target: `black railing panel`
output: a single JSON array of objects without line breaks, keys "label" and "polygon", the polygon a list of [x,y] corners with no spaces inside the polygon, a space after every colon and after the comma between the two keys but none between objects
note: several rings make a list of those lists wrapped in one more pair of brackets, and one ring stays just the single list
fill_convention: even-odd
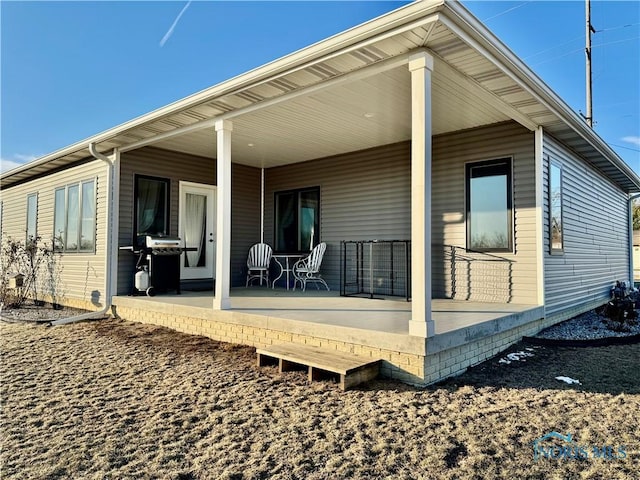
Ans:
[{"label": "black railing panel", "polygon": [[341,296],[367,296],[371,298],[378,296],[400,296],[405,297],[407,301],[411,299],[411,242],[407,240],[398,240],[388,241],[371,240],[367,241],[341,241]]}]

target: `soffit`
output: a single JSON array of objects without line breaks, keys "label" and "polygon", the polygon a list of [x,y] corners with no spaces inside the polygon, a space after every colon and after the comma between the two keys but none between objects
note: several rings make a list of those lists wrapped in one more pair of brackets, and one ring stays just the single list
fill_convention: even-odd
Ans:
[{"label": "soffit", "polygon": [[[411,139],[411,91],[409,71],[405,65],[365,79],[323,90],[234,118],[232,137],[232,159],[237,163],[266,168],[344,153]],[[476,97],[471,92],[456,88],[456,81],[436,66],[433,73],[432,92],[433,135],[505,121],[510,118]],[[156,147],[214,158],[216,153],[215,133],[211,127],[155,143]]]}]

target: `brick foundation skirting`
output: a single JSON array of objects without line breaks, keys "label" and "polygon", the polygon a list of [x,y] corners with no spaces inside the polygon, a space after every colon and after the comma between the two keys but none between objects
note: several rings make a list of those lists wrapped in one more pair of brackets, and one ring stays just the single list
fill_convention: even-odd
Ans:
[{"label": "brick foundation skirting", "polygon": [[382,359],[381,375],[411,384],[424,386],[464,372],[467,368],[478,364],[499,353],[520,340],[524,336],[532,335],[558,321],[556,318],[540,319],[512,329],[472,341],[456,347],[429,354],[429,339],[427,339],[427,355],[417,355],[313,336],[273,330],[258,327],[146,310],[124,306],[117,306],[117,312],[120,317],[128,320],[167,327],[184,333],[204,336],[219,341],[258,347],[287,343],[310,345],[347,352],[369,357]]},{"label": "brick foundation skirting", "polygon": [[424,384],[424,356],[394,351],[306,335],[277,331],[258,327],[227,323],[213,320],[196,318],[145,310],[122,306],[117,306],[117,313],[119,317],[132,321],[162,326],[185,333],[204,336],[219,341],[256,347],[265,347],[278,344],[289,343],[308,345],[352,353],[367,357],[382,359],[381,374],[386,377],[397,379],[406,383],[417,384]]}]

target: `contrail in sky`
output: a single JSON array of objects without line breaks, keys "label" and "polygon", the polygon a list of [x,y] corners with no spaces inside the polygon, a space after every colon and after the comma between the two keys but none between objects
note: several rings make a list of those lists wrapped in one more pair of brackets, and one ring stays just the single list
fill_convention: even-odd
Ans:
[{"label": "contrail in sky", "polygon": [[189,0],[178,15],[171,26],[166,33],[160,42],[160,47],[163,47],[166,42],[171,36],[177,24],[182,16],[191,4],[191,0]]}]

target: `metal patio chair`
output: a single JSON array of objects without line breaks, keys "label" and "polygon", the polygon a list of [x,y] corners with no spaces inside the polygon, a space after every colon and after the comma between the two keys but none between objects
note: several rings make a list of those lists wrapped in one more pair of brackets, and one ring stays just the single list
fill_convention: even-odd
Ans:
[{"label": "metal patio chair", "polygon": [[[299,281],[303,291],[306,291],[306,284],[310,282],[319,283],[325,286],[328,291],[330,290],[324,279],[322,279],[319,272],[324,254],[326,249],[326,243],[322,242],[315,247],[308,256],[296,262],[293,267],[293,274],[295,279],[294,284],[294,291]],[[319,285],[315,286],[319,291]]]},{"label": "metal patio chair", "polygon": [[260,285],[262,285],[264,280],[266,280],[266,285],[269,286],[269,270],[272,254],[272,249],[268,244],[262,243],[257,243],[252,246],[249,251],[247,261],[247,270],[246,287],[256,279],[260,279]]}]

